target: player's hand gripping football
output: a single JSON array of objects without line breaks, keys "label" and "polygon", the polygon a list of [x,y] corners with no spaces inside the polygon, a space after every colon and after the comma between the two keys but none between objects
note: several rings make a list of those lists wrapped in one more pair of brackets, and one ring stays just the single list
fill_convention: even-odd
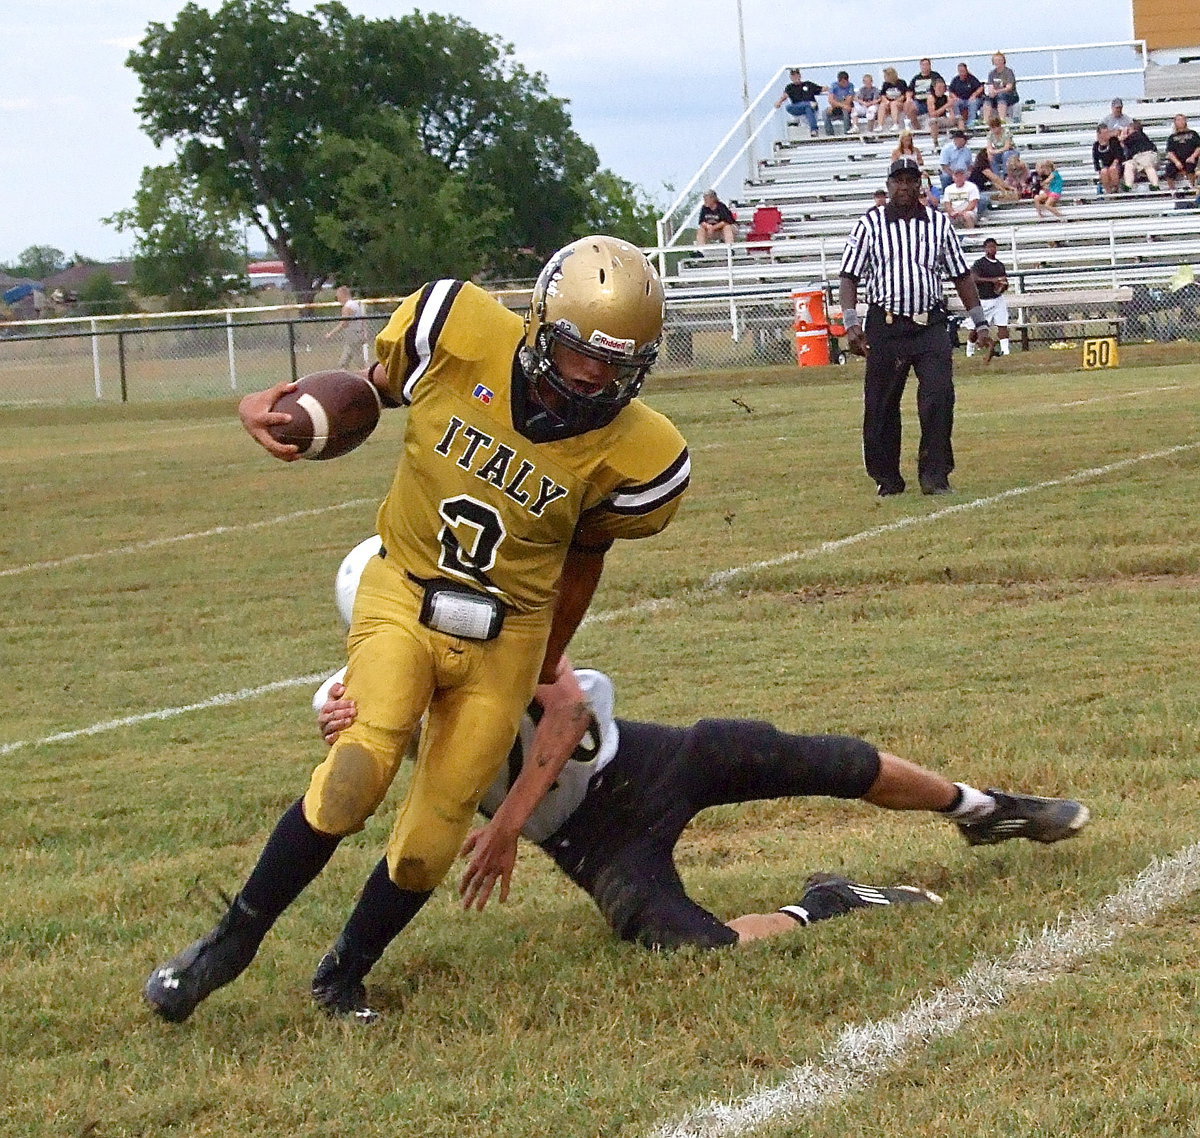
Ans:
[{"label": "player's hand gripping football", "polygon": [[290,382],[280,382],[269,388],[246,396],[239,402],[238,413],[244,428],[256,442],[276,458],[288,462],[297,460],[300,456],[299,448],[291,444],[284,444],[275,440],[270,433],[270,426],[291,422],[291,415],[270,410],[282,395],[296,390],[297,384]]}]

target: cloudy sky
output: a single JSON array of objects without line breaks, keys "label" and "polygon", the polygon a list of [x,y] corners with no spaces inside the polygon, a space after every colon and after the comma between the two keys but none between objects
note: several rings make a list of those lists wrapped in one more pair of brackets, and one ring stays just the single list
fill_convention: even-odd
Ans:
[{"label": "cloudy sky", "polygon": [[[524,66],[545,73],[551,93],[569,99],[576,130],[599,151],[602,163],[663,199],[665,185],[683,186],[742,110],[737,0],[432,0],[428,3],[344,0],[352,10],[370,17],[397,16],[416,7],[456,15],[512,44]],[[123,61],[151,21],[172,22],[181,0],[0,0],[0,262],[11,262],[28,246],[39,243],[101,259],[120,256],[130,243],[99,219],[130,204],[143,166],[166,161],[143,134],[133,107],[139,87]],[[818,0],[791,6],[774,0],[741,0],[751,97],[787,64],[848,59],[983,56],[992,50],[1056,44],[1124,40],[1132,38],[1131,0],[1013,0],[977,6],[973,19],[945,19],[953,8],[860,0],[849,4]],[[991,15],[1000,13],[1001,27],[989,28]]]}]

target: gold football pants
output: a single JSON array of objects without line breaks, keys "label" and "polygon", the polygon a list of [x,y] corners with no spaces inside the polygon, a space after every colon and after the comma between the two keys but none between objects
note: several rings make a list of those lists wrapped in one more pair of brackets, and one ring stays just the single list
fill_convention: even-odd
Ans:
[{"label": "gold football pants", "polygon": [[428,712],[412,779],[389,839],[387,856],[391,877],[401,888],[418,891],[433,889],[445,877],[469,829],[480,798],[503,765],[536,684],[543,658],[552,613],[508,614],[500,635],[487,643],[464,639],[429,630],[418,622],[423,592],[392,559],[372,558],[361,577],[350,631],[346,695],[357,703],[357,720],[340,737],[314,772],[304,799],[304,816],[318,831],[339,836],[359,831],[382,801],[424,713]]}]

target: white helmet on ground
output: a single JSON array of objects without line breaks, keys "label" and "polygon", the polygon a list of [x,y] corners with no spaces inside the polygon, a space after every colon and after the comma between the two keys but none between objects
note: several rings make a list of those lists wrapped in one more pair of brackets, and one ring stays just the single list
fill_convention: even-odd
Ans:
[{"label": "white helmet on ground", "polygon": [[382,545],[382,540],[377,534],[357,544],[346,556],[338,569],[335,580],[335,598],[340,616],[347,627],[351,624],[354,602],[361,576],[369,560],[380,552]]}]

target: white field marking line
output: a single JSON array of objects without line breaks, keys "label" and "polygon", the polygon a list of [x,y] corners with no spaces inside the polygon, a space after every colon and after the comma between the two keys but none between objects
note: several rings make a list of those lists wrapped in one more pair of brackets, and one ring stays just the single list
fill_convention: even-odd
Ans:
[{"label": "white field marking line", "polygon": [[361,498],[321,507],[304,510],[238,525],[215,527],[205,530],[147,540],[116,548],[76,554],[59,559],[27,564],[0,570],[0,577],[14,576],[45,569],[53,569],[80,562],[111,556],[126,555],[186,541],[254,530],[340,510],[377,502],[377,498]]},{"label": "white field marking line", "polygon": [[[5,454],[3,461],[7,464],[22,462],[43,464],[48,460],[81,458],[112,453],[112,447],[92,447],[84,449],[70,449],[51,452],[29,453],[18,456]],[[227,425],[222,419],[193,424],[174,425],[155,429],[150,434],[153,439],[166,434],[210,429]],[[128,449],[136,447],[141,434],[134,434],[127,437],[117,444]]]},{"label": "white field marking line", "polygon": [[978,960],[954,983],[910,1004],[905,1010],[887,1019],[846,1025],[817,1061],[794,1067],[779,1084],[759,1090],[736,1102],[709,1104],[655,1130],[653,1138],[731,1138],[749,1133],[767,1124],[793,1121],[798,1114],[816,1111],[862,1091],[932,1040],[951,1035],[972,1019],[992,1013],[1019,989],[1056,980],[1083,961],[1112,947],[1127,931],[1147,922],[1200,888],[1200,842],[1149,864],[1137,877],[1095,906],[1070,917],[1062,914],[1036,937],[1026,935],[1006,958]]},{"label": "white field marking line", "polygon": [[1188,390],[1197,386],[1193,384],[1172,384],[1057,403],[1044,402],[1009,408],[1000,408],[982,411],[965,412],[956,417],[964,418],[1021,413],[1042,410],[1056,410],[1142,396],[1170,391]]},{"label": "white field marking line", "polygon": [[[78,554],[55,560],[33,563],[1,570],[0,577],[13,576],[44,569],[58,568],[66,565],[107,556],[124,555],[178,542],[259,528],[325,512],[366,504],[376,499],[358,499],[309,511],[303,511],[234,527],[219,526],[208,530],[162,538],[113,549]],[[1022,407],[992,411],[961,413],[959,417],[997,414],[1018,413],[1043,407],[1057,408],[1182,388],[1189,385],[1178,384],[1059,404],[1033,404]],[[177,430],[203,429],[211,424],[195,424],[166,429]],[[692,449],[701,450],[718,449],[729,444],[715,442]],[[789,441],[788,437],[780,436],[777,441]]]},{"label": "white field marking line", "polygon": [[883,535],[1037,492],[1097,478],[1138,464],[1200,448],[1200,440],[1142,454],[1037,483],[1013,488],[992,495],[945,507],[926,514],[911,515],[840,538],[823,542],[807,549],[788,552],[777,557],[713,573],[700,585],[672,597],[651,599],[621,608],[588,616],[581,624],[604,623],[630,615],[638,615],[670,608],[704,594],[718,590],[737,578],[761,570],[819,557]]},{"label": "white field marking line", "polygon": [[[1013,415],[1048,410],[1052,411],[1098,403],[1172,391],[1190,390],[1200,385],[1192,384],[1172,384],[1116,393],[1057,403],[1053,402],[1040,402],[988,410],[957,412],[956,419],[1002,415]],[[725,448],[738,444],[721,441],[717,441],[690,448],[695,453]],[[784,436],[780,436],[776,441],[792,441]]]},{"label": "white field marking line", "polygon": [[25,747],[64,742],[150,721],[170,719],[190,712],[229,705],[266,694],[299,686],[316,684],[328,678],[328,671],[268,683],[257,687],[219,694],[191,704],[147,712],[98,723],[85,728],[61,732],[40,739],[16,741],[0,745],[0,757]]},{"label": "white field marking line", "polygon": [[[806,560],[856,544],[871,538],[1034,492],[1090,479],[1143,462],[1200,448],[1200,441],[1147,453],[1030,486],[1018,487],[990,496],[951,506],[927,514],[911,516],[769,560],[712,573],[698,588],[686,590],[674,597],[651,599],[608,611],[587,615],[579,626],[607,623],[615,619],[673,608],[678,604],[716,591],[743,574],[800,560]],[[216,696],[196,704],[150,712],[37,739],[21,740],[0,745],[0,757],[26,747],[60,742],[148,720],[171,717],[189,711],[223,705],[278,689],[314,682],[325,677],[318,675],[277,681],[262,687]]]}]

